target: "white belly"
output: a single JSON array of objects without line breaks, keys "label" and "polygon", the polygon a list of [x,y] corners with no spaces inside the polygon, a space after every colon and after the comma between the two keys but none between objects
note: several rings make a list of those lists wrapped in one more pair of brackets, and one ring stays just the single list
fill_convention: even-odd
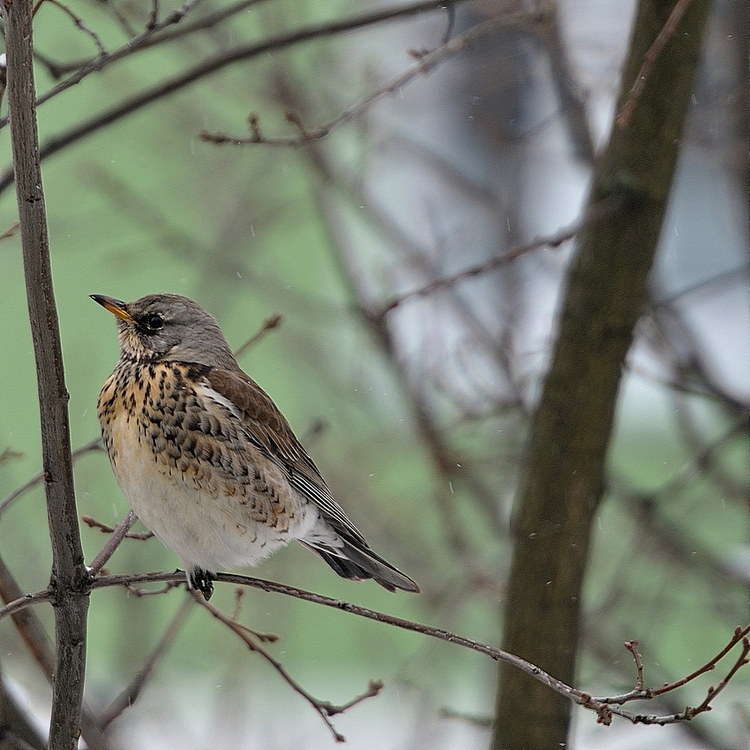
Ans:
[{"label": "white belly", "polygon": [[[117,452],[112,466],[119,485],[137,516],[163,543],[174,551],[187,571],[197,567],[210,572],[241,566],[253,566],[295,538],[304,537],[318,520],[317,511],[309,505],[299,506],[288,523],[276,527],[259,519],[239,494],[227,492],[225,483],[209,476],[198,481],[194,476],[155,459],[149,447],[135,439],[137,432],[121,418],[112,424],[112,440]],[[286,486],[286,480],[276,466],[264,466],[265,478],[277,486]]]}]

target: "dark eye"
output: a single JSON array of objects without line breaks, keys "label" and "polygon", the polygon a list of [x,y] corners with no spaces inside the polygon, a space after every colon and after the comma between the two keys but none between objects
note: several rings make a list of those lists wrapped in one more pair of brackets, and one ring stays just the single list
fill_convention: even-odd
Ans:
[{"label": "dark eye", "polygon": [[163,317],[159,314],[152,314],[147,317],[146,322],[147,326],[150,331],[154,331],[163,328],[165,322]]}]

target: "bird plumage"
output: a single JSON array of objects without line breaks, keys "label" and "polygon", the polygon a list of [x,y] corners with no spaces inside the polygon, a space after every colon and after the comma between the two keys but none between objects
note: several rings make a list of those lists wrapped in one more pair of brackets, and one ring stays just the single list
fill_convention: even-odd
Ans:
[{"label": "bird plumage", "polygon": [[257,383],[240,369],[215,319],[193,301],[177,295],[158,294],[127,303],[95,294],[93,299],[117,316],[121,358],[101,392],[97,406],[104,440],[116,478],[134,511],[151,531],[179,555],[191,584],[210,596],[213,576],[220,568],[253,565],[294,539],[319,554],[339,576],[355,579],[371,578],[387,589],[419,590],[414,582],[375,553],[332,496],[327,484],[276,405]]}]

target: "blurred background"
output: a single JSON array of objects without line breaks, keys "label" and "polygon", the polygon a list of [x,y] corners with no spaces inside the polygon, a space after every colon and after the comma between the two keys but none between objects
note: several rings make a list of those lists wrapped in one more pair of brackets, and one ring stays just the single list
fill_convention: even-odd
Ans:
[{"label": "blurred background", "polygon": [[[97,438],[96,397],[118,358],[115,322],[87,297],[94,292],[131,300],[154,291],[187,294],[216,315],[233,347],[239,347],[275,312],[283,321],[239,361],[276,401],[312,455],[339,501],[376,550],[420,583],[422,596],[391,595],[371,583],[345,582],[299,546],[289,547],[251,573],[455,631],[491,645],[499,644],[505,580],[510,560],[508,523],[529,420],[554,340],[557,297],[574,244],[529,253],[515,261],[383,311],[391,299],[572,224],[581,212],[594,159],[608,136],[634,9],[632,2],[567,0],[557,3],[543,27],[524,18],[532,3],[483,0],[430,11],[265,52],[222,68],[88,135],[44,160],[45,190],[75,449]],[[650,686],[680,678],[716,654],[748,616],[747,408],[750,401],[750,321],[747,289],[746,6],[736,0],[716,0],[712,13],[651,291],[621,391],[607,497],[601,508],[587,582],[585,629],[578,686],[598,696],[628,691],[636,676],[623,640],[639,639]],[[180,626],[137,702],[110,725],[113,748],[328,748],[333,738],[310,707],[232,633],[201,610],[182,616],[184,590],[144,598],[113,589],[91,595],[87,698],[92,711],[103,711],[140,671],[171,622]],[[486,748],[497,680],[495,663],[467,650],[281,596],[250,590],[242,597],[242,623],[281,637],[269,650],[314,696],[340,704],[365,691],[369,679],[384,679],[384,692],[333,720],[354,750]],[[41,105],[38,111],[41,144],[219,55],[290,31],[385,8],[380,3],[273,0],[240,3],[206,0],[160,34],[182,34],[114,62]],[[40,470],[38,406],[18,234],[0,242],[0,552],[25,592],[46,587],[51,559],[42,486],[2,503]],[[112,53],[145,27],[155,6],[139,0],[74,1],[63,7],[44,2],[36,13],[37,89],[43,93],[99,54],[97,42]],[[748,744],[747,674],[739,674],[708,713],[680,727],[598,726],[592,713],[576,709],[575,748],[741,748]],[[251,111],[266,139],[300,135],[284,114],[291,111],[311,131],[417,64],[419,56],[482,22],[489,25],[465,50],[400,86],[324,138],[301,147],[268,144],[216,145],[199,139],[202,131],[246,138]],[[51,698],[46,681],[8,619],[0,627],[3,676],[11,691],[44,728]],[[79,512],[114,526],[128,510],[102,451],[87,451],[75,465]],[[172,570],[178,559],[157,541],[127,541],[109,562],[109,572]],[[728,666],[643,710],[666,713],[699,703]],[[0,234],[17,219],[12,186],[0,194]],[[90,561],[106,539],[100,531],[82,526],[85,557]],[[222,584],[211,601],[231,614],[236,592]],[[0,168],[11,169],[8,128],[0,130]],[[35,608],[52,634],[51,610]],[[159,21],[179,5],[158,4]]]}]

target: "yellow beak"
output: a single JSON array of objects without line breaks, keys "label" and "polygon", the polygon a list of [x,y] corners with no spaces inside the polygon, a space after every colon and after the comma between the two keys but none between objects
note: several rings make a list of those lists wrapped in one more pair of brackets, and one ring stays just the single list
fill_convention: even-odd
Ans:
[{"label": "yellow beak", "polygon": [[93,294],[89,296],[96,302],[101,305],[107,310],[121,320],[131,323],[135,322],[133,318],[126,309],[126,303],[115,298],[103,295]]}]

